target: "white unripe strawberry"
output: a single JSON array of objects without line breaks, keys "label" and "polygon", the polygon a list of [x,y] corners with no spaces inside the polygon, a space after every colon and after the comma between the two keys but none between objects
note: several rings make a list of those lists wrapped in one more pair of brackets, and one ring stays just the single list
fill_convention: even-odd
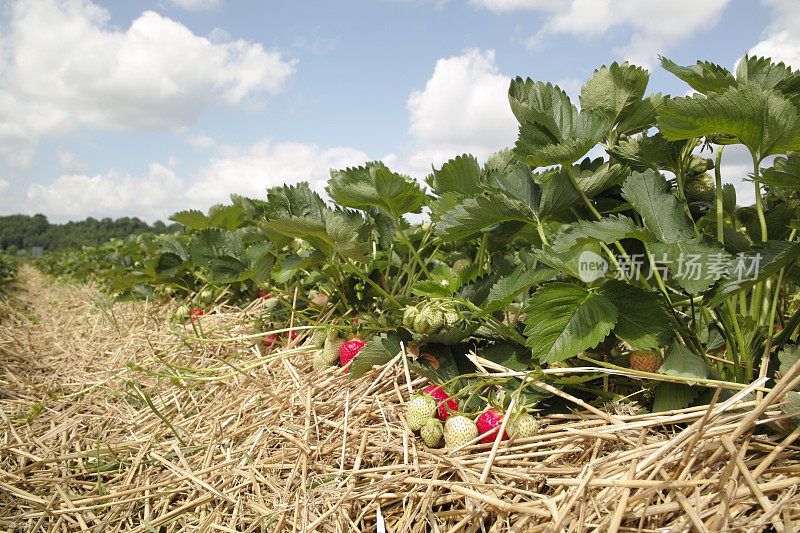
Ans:
[{"label": "white unripe strawberry", "polygon": [[418,431],[426,421],[434,416],[437,406],[436,400],[428,394],[420,393],[412,396],[406,406],[406,418],[409,428],[414,431]]},{"label": "white unripe strawberry", "polygon": [[479,434],[478,429],[474,421],[463,415],[456,415],[448,418],[444,427],[444,434],[445,446],[448,448],[455,448],[465,444],[475,439]]}]

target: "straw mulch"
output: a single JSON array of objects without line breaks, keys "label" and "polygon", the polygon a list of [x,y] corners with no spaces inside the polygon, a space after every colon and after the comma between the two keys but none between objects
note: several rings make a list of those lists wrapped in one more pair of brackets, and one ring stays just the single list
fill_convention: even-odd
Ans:
[{"label": "straw mulch", "polygon": [[[395,361],[351,382],[340,368],[314,373],[307,352],[276,358],[247,341],[201,342],[178,337],[163,320],[164,309],[145,303],[107,305],[92,287],[54,284],[26,267],[20,272],[24,289],[13,309],[7,306],[0,330],[0,527],[13,531],[492,531],[765,531],[797,531],[800,526],[798,430],[783,435],[773,430],[785,391],[798,385],[798,367],[782,379],[777,388],[755,403],[750,396],[674,413],[637,415],[571,403],[573,414],[543,417],[539,436],[524,441],[496,443],[494,450],[472,445],[465,456],[427,448],[407,430],[402,414],[410,389],[424,384]],[[259,311],[257,305],[243,312],[220,306],[199,320],[207,337],[219,339],[249,334],[251,326],[246,317]]]}]

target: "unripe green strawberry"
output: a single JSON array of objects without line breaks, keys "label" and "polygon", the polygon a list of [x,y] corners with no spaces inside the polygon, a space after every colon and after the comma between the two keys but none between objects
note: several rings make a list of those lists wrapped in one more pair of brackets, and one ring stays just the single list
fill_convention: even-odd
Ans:
[{"label": "unripe green strawberry", "polygon": [[429,332],[430,325],[424,313],[419,313],[415,318],[413,324],[413,331],[421,335],[425,335]]},{"label": "unripe green strawberry", "polygon": [[415,307],[410,306],[405,309],[403,317],[403,326],[408,329],[412,329],[413,327],[415,318],[417,317],[419,313]]},{"label": "unripe green strawberry", "polygon": [[465,444],[475,439],[479,434],[476,424],[469,418],[463,415],[456,415],[448,418],[444,427],[444,434],[445,446],[449,448],[455,448]]},{"label": "unripe green strawberry", "polygon": [[420,430],[423,424],[429,419],[433,417],[436,411],[437,403],[431,396],[423,393],[419,393],[412,396],[406,406],[406,418],[409,428],[414,431]]},{"label": "unripe green strawberry", "polygon": [[692,174],[702,174],[709,170],[714,168],[714,162],[710,159],[695,155],[692,155],[690,163],[689,170]]},{"label": "unripe green strawberry", "polygon": [[201,290],[200,297],[202,300],[210,301],[213,297],[213,293],[210,289],[206,289],[202,291]]},{"label": "unripe green strawberry", "polygon": [[445,324],[449,327],[454,327],[459,325],[461,319],[460,315],[454,308],[450,307],[445,307],[444,312]]},{"label": "unripe green strawberry", "polygon": [[437,308],[430,308],[423,311],[426,317],[429,325],[428,334],[434,334],[438,332],[445,324],[445,314],[441,309]]},{"label": "unripe green strawberry", "polygon": [[465,268],[469,267],[473,263],[471,259],[467,258],[463,258],[455,261],[451,269],[452,273],[456,276],[462,272]]},{"label": "unripe green strawberry", "polygon": [[715,183],[713,178],[707,172],[695,178],[688,181],[684,184],[684,193],[688,201],[714,202],[715,196]]},{"label": "unripe green strawberry", "polygon": [[321,350],[324,346],[327,335],[326,329],[315,329],[312,334],[312,341],[315,347]]},{"label": "unripe green strawberry", "polygon": [[[322,352],[322,359],[327,366],[335,366],[339,361],[339,354],[341,346],[345,343],[345,340],[335,335],[331,336],[329,335],[325,342]],[[336,333],[334,329],[334,333]]]},{"label": "unripe green strawberry", "polygon": [[190,311],[190,310],[188,306],[183,305],[178,307],[175,314],[176,315],[176,319],[180,320],[184,320],[189,317]]},{"label": "unripe green strawberry", "polygon": [[332,366],[329,362],[326,361],[324,355],[324,350],[317,349],[319,350],[315,350],[313,360],[313,369],[318,370]]},{"label": "unripe green strawberry", "polygon": [[[568,368],[571,366],[565,361],[555,361],[557,362],[552,362],[548,364],[548,368],[550,369],[563,368]],[[562,372],[555,372],[551,374],[557,376],[563,376],[566,374]]]},{"label": "unripe green strawberry", "polygon": [[662,359],[658,353],[646,350],[638,350],[640,351],[635,351],[630,354],[630,367],[635,370],[643,372],[655,373],[661,365]]},{"label": "unripe green strawberry", "polygon": [[443,436],[443,426],[440,420],[434,418],[430,418],[425,421],[420,429],[420,435],[427,446],[431,448],[436,448],[439,444]]},{"label": "unripe green strawberry", "polygon": [[527,438],[537,435],[538,431],[538,422],[532,415],[526,412],[523,412],[511,418],[507,425],[507,432],[513,437],[519,439]]}]

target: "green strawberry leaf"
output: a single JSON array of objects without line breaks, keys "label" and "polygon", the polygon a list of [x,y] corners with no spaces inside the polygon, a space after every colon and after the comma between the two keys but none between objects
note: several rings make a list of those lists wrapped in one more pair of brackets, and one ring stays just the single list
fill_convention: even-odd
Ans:
[{"label": "green strawberry leaf", "polygon": [[648,95],[648,96],[628,108],[614,129],[618,134],[633,135],[637,133],[645,131],[656,124],[656,120],[658,108],[662,105],[665,99],[660,93]]},{"label": "green strawberry leaf", "polygon": [[649,79],[649,73],[644,69],[625,63],[619,64],[615,62],[608,67],[604,66],[596,71],[581,89],[580,99],[582,110],[593,111],[606,118],[613,124],[617,122],[626,115],[643,98]]},{"label": "green strawberry leaf", "polygon": [[243,224],[245,220],[245,213],[238,207],[234,205],[227,205],[215,204],[209,209],[208,214],[209,226],[212,227],[233,231]]},{"label": "green strawberry leaf", "polygon": [[398,219],[403,215],[409,213],[420,213],[422,208],[427,202],[427,196],[417,181],[411,178],[393,172],[380,162],[374,162],[362,167],[348,168],[344,170],[332,170],[330,179],[326,190],[334,201],[343,206],[359,209],[364,209],[371,205],[383,210],[394,220]]},{"label": "green strawberry leaf", "polygon": [[688,292],[692,294],[697,294],[706,290],[718,279],[726,275],[729,263],[732,258],[719,243],[708,238],[692,238],[683,242],[649,243],[649,251],[653,255],[657,270],[662,270],[665,266],[672,277]]},{"label": "green strawberry leaf", "polygon": [[487,160],[484,166],[483,172],[486,176],[496,172],[501,175],[505,175],[511,172],[517,164],[517,161],[511,149],[505,148],[491,155]]},{"label": "green strawberry leaf", "polygon": [[517,157],[533,166],[547,166],[557,164],[571,164],[578,160],[603,138],[611,123],[610,119],[592,111],[578,111],[564,91],[557,87],[528,79],[524,81],[519,77],[512,81],[509,90],[509,99],[512,111],[520,122],[520,132],[514,151]]},{"label": "green strawberry leaf", "polygon": [[572,284],[558,282],[542,286],[534,293],[524,311],[525,334],[534,359],[545,363],[556,362],[569,358],[586,349],[594,347],[602,341],[615,325],[618,313],[613,303],[604,296],[592,293],[582,287]]},{"label": "green strawberry leaf", "polygon": [[510,369],[510,370],[520,372],[528,369],[531,362],[531,351],[515,344],[500,342],[488,346],[482,349],[478,355],[483,358]]},{"label": "green strawberry leaf", "polygon": [[729,297],[749,288],[773,275],[781,269],[794,263],[800,255],[800,243],[781,241],[769,241],[754,247],[749,251],[736,256],[730,268],[731,274],[719,280],[704,296],[705,304],[712,308],[716,307]]},{"label": "green strawberry leaf", "polygon": [[528,269],[524,265],[520,265],[510,274],[502,278],[495,283],[490,290],[482,311],[481,315],[487,315],[497,311],[506,309],[513,300],[520,294],[526,291],[535,284],[554,279],[558,273],[556,270],[545,268],[536,268]]},{"label": "green strawberry leaf", "polygon": [[680,66],[668,59],[661,57],[661,64],[662,67],[687,83],[695,90],[704,94],[717,93],[736,84],[736,81],[731,73],[723,67],[709,62],[704,62],[698,61],[696,65],[686,66]]},{"label": "green strawberry leaf", "polygon": [[793,391],[789,391],[785,397],[785,401],[782,407],[784,414],[792,416],[795,424],[797,424],[800,419],[800,393]]},{"label": "green strawberry leaf", "polygon": [[785,157],[776,157],[773,162],[773,166],[762,170],[761,173],[760,182],[767,185],[787,188],[792,189],[800,189],[800,153],[796,152],[791,152]]},{"label": "green strawberry leaf", "polygon": [[319,194],[312,190],[307,182],[301,182],[295,185],[283,185],[270,188],[267,192],[267,200],[265,211],[268,219],[277,218],[287,218],[296,217],[319,221],[323,220],[324,213],[329,210],[324,201]]},{"label": "green strawberry leaf", "polygon": [[518,165],[502,180],[496,180],[486,194],[467,199],[448,212],[442,214],[440,221],[436,226],[436,230],[440,237],[447,240],[458,240],[503,222],[516,221],[534,225],[539,224],[539,203],[540,187],[534,180],[528,167],[524,165]]},{"label": "green strawberry leaf", "polygon": [[[692,352],[676,341],[670,346],[662,363],[658,371],[661,374],[678,377],[687,377],[691,378],[704,379],[708,377],[708,369],[704,361]],[[693,385],[693,382],[687,382],[688,385]]]},{"label": "green strawberry leaf", "polygon": [[800,150],[800,111],[790,99],[773,91],[767,90],[749,81],[706,97],[699,95],[669,100],[660,107],[658,113],[659,128],[666,139],[675,140],[701,137],[714,134],[733,135],[752,152],[758,161],[769,155]]},{"label": "green strawberry leaf", "polygon": [[546,136],[542,129],[541,125],[534,123],[525,123],[520,126],[518,139],[515,144],[514,151],[517,157],[534,167],[538,167],[554,165],[571,165],[582,157],[603,138],[610,124],[608,120],[592,112],[582,112],[576,116],[574,123],[570,124],[564,137],[554,141]]},{"label": "green strawberry leaf", "polygon": [[671,317],[659,293],[642,289],[618,280],[609,280],[600,287],[598,293],[604,296],[613,303],[617,310],[618,314],[614,332],[617,337],[631,345],[635,349],[643,350],[667,346],[673,341],[675,334],[671,326]]},{"label": "green strawberry leaf", "polygon": [[443,164],[440,170],[435,170],[426,178],[426,182],[433,192],[440,195],[453,192],[469,196],[481,193],[481,168],[476,158],[471,155],[461,155]]},{"label": "green strawberry leaf", "polygon": [[[576,190],[563,167],[548,170],[540,174],[535,174],[533,178],[541,188],[539,207],[539,217],[543,219],[572,207],[582,204],[582,199]],[[586,158],[579,164],[572,167],[572,172],[576,182],[585,195],[590,199],[610,188],[622,182],[628,175],[628,169],[619,164],[605,162],[600,158],[592,159]]]},{"label": "green strawberry leaf", "polygon": [[738,82],[752,82],[757,84],[766,89],[775,89],[782,93],[785,88],[793,87],[800,79],[800,73],[793,70],[782,62],[777,63],[773,63],[770,58],[760,57],[751,57],[746,54],[738,63],[736,71],[736,78]]},{"label": "green strawberry leaf", "polygon": [[188,228],[199,231],[207,228],[210,226],[209,221],[205,214],[198,210],[188,210],[175,213],[168,218],[171,220],[182,224]]},{"label": "green strawberry leaf", "polygon": [[630,175],[622,188],[622,194],[625,199],[632,204],[642,217],[645,225],[661,241],[668,243],[680,243],[696,237],[692,221],[686,213],[676,196],[671,190],[664,176],[652,170],[647,170],[643,172],[636,172]]},{"label": "green strawberry leaf", "polygon": [[583,244],[603,242],[607,244],[627,238],[632,238],[647,242],[655,240],[654,235],[649,231],[640,227],[630,218],[620,215],[612,215],[597,221],[578,221],[568,226],[557,235],[553,242],[552,247],[555,251],[563,252]]},{"label": "green strawberry leaf", "polygon": [[[800,346],[794,345],[785,345],[782,350],[778,353],[778,357],[780,365],[779,368],[782,375],[786,375],[792,367],[800,358]],[[800,385],[795,389],[800,391]]]},{"label": "green strawberry leaf", "polygon": [[685,384],[679,383],[663,382],[658,384],[655,394],[652,412],[660,412],[683,409],[689,406],[696,398],[700,391],[695,387],[691,387]]}]

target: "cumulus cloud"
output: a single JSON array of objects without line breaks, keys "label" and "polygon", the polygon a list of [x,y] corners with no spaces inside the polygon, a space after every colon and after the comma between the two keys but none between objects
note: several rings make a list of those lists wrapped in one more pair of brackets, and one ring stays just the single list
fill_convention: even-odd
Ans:
[{"label": "cumulus cloud", "polygon": [[796,0],[762,0],[762,3],[772,7],[773,11],[772,21],[765,31],[762,40],[747,51],[752,56],[761,56],[770,57],[777,61],[782,61],[790,65],[795,69],[800,68],[800,12]]},{"label": "cumulus cloud", "polygon": [[424,89],[412,92],[407,103],[410,121],[409,132],[413,139],[415,151],[403,164],[405,171],[417,175],[424,175],[430,172],[431,164],[438,165],[461,153],[470,153],[482,159],[497,150],[513,144],[517,135],[517,122],[510,110],[507,97],[510,78],[500,73],[496,65],[494,52],[469,49],[461,55],[438,60],[433,72]]},{"label": "cumulus cloud", "polygon": [[177,6],[189,11],[207,11],[219,8],[222,4],[222,0],[170,0],[171,3],[177,5]]},{"label": "cumulus cloud", "polygon": [[624,59],[646,67],[651,66],[656,55],[689,36],[703,31],[717,23],[722,12],[730,0],[709,0],[702,2],[691,0],[675,0],[668,2],[661,0],[572,0],[560,2],[553,2],[549,0],[470,0],[471,4],[496,12],[506,12],[522,10],[542,11],[547,15],[539,31],[527,40],[527,45],[532,48],[543,47],[548,35],[567,34],[580,38],[594,38],[605,34],[612,28],[619,27],[630,29],[632,34],[628,43],[614,51]]},{"label": "cumulus cloud", "polygon": [[289,142],[274,143],[269,141],[263,141],[255,144],[243,152],[215,159],[198,172],[198,179],[191,183],[185,193],[186,202],[193,207],[204,208],[214,203],[228,201],[229,195],[234,193],[257,198],[265,198],[265,189],[287,183],[296,183],[300,181],[308,181],[318,192],[322,192],[329,176],[329,169],[359,165],[369,160],[367,153],[346,147],[321,148],[315,145]]},{"label": "cumulus cloud", "polygon": [[23,166],[29,161],[41,136],[65,134],[82,125],[111,130],[175,131],[196,120],[212,102],[233,106],[256,103],[284,89],[295,71],[295,63],[275,51],[268,51],[260,44],[239,40],[217,43],[196,35],[181,23],[147,10],[124,32],[110,25],[108,11],[88,0],[18,0],[7,9],[6,30],[0,40],[0,150],[11,163]]},{"label": "cumulus cloud", "polygon": [[42,213],[55,220],[82,219],[88,216],[105,217],[136,216],[151,220],[168,216],[175,211],[184,185],[172,170],[158,163],[151,163],[147,176],[135,176],[114,171],[91,176],[83,174],[64,174],[49,184],[33,184],[28,187],[25,203],[29,214]]}]

